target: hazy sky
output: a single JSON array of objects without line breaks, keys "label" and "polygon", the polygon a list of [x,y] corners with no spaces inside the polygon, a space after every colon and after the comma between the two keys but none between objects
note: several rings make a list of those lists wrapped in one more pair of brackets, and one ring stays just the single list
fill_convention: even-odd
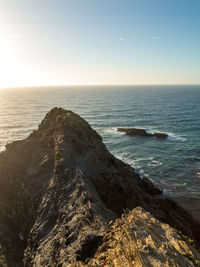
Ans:
[{"label": "hazy sky", "polygon": [[54,84],[200,84],[200,0],[0,0],[0,87],[35,85],[43,84],[47,85]]}]

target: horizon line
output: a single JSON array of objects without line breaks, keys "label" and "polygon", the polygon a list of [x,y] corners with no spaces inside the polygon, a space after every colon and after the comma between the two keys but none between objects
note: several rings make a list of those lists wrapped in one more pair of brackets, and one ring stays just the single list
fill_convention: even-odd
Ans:
[{"label": "horizon line", "polygon": [[188,84],[168,84],[122,84],[124,83],[116,84],[108,84],[105,83],[101,84],[51,84],[31,85],[24,85],[20,86],[20,85],[15,86],[1,87],[0,85],[0,90],[3,89],[12,89],[23,88],[27,88],[48,87],[77,87],[94,86],[200,86],[200,82],[199,84],[192,84],[194,83]]}]

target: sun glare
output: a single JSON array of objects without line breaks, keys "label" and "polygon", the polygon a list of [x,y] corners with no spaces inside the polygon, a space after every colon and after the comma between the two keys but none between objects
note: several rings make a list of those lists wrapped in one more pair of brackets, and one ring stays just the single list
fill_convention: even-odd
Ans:
[{"label": "sun glare", "polygon": [[6,34],[1,34],[0,37],[0,72],[1,76],[0,81],[0,88],[5,87],[10,87],[15,86],[22,85],[27,82],[31,83],[30,82],[30,78],[31,78],[27,70],[23,64],[23,60],[18,54],[18,52],[15,46],[15,38],[10,38],[5,35]]}]

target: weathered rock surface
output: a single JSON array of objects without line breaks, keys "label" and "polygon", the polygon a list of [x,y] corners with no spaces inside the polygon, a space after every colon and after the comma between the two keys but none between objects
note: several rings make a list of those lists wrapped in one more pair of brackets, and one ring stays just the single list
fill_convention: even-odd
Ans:
[{"label": "weathered rock surface", "polygon": [[3,267],[7,267],[7,265],[3,250],[1,244],[0,247],[0,266]]},{"label": "weathered rock surface", "polygon": [[[100,255],[100,249],[105,240],[106,231],[112,231],[109,221],[114,221],[122,215],[125,209],[142,208],[131,213],[135,221],[131,222],[130,227],[134,227],[136,221],[141,221],[142,226],[136,236],[131,242],[143,243],[142,229],[148,233],[150,242],[154,237],[150,228],[144,228],[146,224],[142,220],[156,220],[156,228],[162,229],[164,223],[169,225],[167,229],[172,227],[182,231],[182,234],[189,236],[199,248],[200,241],[200,224],[193,219],[187,212],[172,201],[162,197],[161,191],[156,189],[154,185],[146,178],[142,180],[136,172],[129,166],[111,155],[103,143],[101,138],[90,126],[87,122],[71,111],[54,108],[46,116],[38,128],[26,140],[10,143],[0,155],[0,241],[8,266],[69,266],[73,264],[77,266],[84,265],[91,261],[94,255]],[[169,261],[174,259],[172,246],[176,247],[180,237],[175,235],[176,242],[169,245],[171,249],[162,254],[166,256],[165,262]],[[160,258],[156,258],[157,248],[149,243],[150,250],[154,248],[155,258],[148,256],[149,260],[154,259],[151,264],[144,260],[143,266],[156,266],[153,262],[159,262]],[[168,241],[167,230],[161,236],[155,233],[157,239],[165,237],[165,245]],[[120,223],[122,227],[121,232],[125,231],[123,219]],[[199,257],[198,251],[194,249],[194,256]],[[144,258],[149,254],[148,250],[144,250]],[[140,249],[139,245],[135,244],[135,248]],[[148,245],[148,238],[144,241]],[[107,246],[105,250],[109,253]]]},{"label": "weathered rock surface", "polygon": [[164,139],[168,137],[168,135],[164,133],[156,133],[158,132],[150,133],[145,130],[146,129],[130,128],[118,128],[117,130],[121,132],[125,132],[127,134],[125,135],[133,136],[138,135],[140,136],[155,137]]},{"label": "weathered rock surface", "polygon": [[175,229],[166,224],[159,221],[149,213],[144,210],[140,207],[137,207],[127,214],[123,214],[121,219],[117,219],[107,232],[103,239],[103,243],[98,249],[93,258],[88,263],[89,266],[119,266],[123,267],[130,266],[154,266],[158,267],[169,266],[167,267],[178,266],[184,267],[193,266],[199,266],[200,262],[198,259],[200,255],[198,251],[193,247],[193,243],[186,237],[180,236]]}]

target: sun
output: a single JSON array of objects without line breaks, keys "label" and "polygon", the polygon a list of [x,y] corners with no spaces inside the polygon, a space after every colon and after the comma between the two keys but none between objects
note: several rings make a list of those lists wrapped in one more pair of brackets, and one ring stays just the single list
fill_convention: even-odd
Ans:
[{"label": "sun", "polygon": [[2,35],[0,38],[0,78],[0,87],[5,87],[11,83],[12,83],[13,78],[13,74],[15,75],[13,72],[13,65],[16,65],[16,62],[13,56],[12,50],[10,46],[9,45],[8,40]]},{"label": "sun", "polygon": [[4,34],[0,34],[0,88],[17,86],[24,85],[31,82],[31,79],[29,71],[25,66],[23,57],[22,56],[17,48],[15,38],[11,38],[11,37]]}]

